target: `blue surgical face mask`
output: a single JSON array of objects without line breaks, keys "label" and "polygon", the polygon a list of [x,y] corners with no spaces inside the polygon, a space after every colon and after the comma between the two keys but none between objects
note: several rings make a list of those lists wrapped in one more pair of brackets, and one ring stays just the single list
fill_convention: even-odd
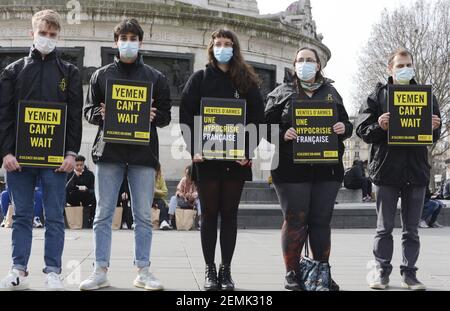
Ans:
[{"label": "blue surgical face mask", "polygon": [[119,40],[118,43],[118,47],[120,55],[121,58],[126,59],[133,59],[137,57],[139,49],[139,46],[140,42],[138,41],[123,41]]},{"label": "blue surgical face mask", "polygon": [[308,62],[302,62],[300,63],[296,63],[296,73],[298,78],[302,81],[310,81],[314,79],[316,75],[317,71],[317,67],[316,63]]},{"label": "blue surgical face mask", "polygon": [[409,84],[412,79],[414,78],[415,74],[415,70],[411,67],[403,67],[405,68],[397,69],[394,73],[394,78],[398,83],[403,84]]},{"label": "blue surgical face mask", "polygon": [[224,47],[222,48],[214,47],[214,55],[216,59],[219,64],[225,64],[229,63],[229,62],[233,56],[233,48],[231,47]]}]

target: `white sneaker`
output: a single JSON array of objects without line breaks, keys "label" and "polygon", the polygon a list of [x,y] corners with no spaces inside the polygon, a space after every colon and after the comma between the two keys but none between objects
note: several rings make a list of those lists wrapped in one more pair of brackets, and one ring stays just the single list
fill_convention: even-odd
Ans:
[{"label": "white sneaker", "polygon": [[428,224],[425,222],[427,221],[421,220],[419,224],[419,228],[429,228]]},{"label": "white sneaker", "polygon": [[4,217],[2,223],[1,221],[0,227],[5,227],[6,225],[6,217]]},{"label": "white sneaker", "polygon": [[165,220],[161,222],[160,226],[160,230],[165,230],[163,231],[169,230],[171,229],[169,223]]},{"label": "white sneaker", "polygon": [[134,281],[134,286],[140,288],[151,291],[160,291],[164,289],[164,288],[161,283],[148,269],[149,268],[144,268],[139,270],[138,275]]},{"label": "white sneaker", "polygon": [[47,291],[63,291],[66,289],[65,288],[61,279],[59,275],[53,272],[47,274],[45,283]]},{"label": "white sneaker", "polygon": [[36,228],[43,228],[43,224],[41,222],[39,217],[34,217],[33,222],[33,227]]},{"label": "white sneaker", "polygon": [[104,269],[100,268],[98,268],[94,270],[94,271],[90,276],[79,285],[79,289],[87,291],[91,290],[95,290],[111,286],[107,278],[107,273]]},{"label": "white sneaker", "polygon": [[7,291],[24,290],[29,289],[29,281],[27,276],[23,276],[21,275],[19,270],[15,269],[12,269],[9,274],[5,278],[0,281],[0,291]]}]

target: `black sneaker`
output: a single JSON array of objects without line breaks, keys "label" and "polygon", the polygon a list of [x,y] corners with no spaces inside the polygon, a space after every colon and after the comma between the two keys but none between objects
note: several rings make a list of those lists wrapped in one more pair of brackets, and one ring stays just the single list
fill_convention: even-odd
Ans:
[{"label": "black sneaker", "polygon": [[426,290],[426,286],[417,279],[415,271],[406,271],[402,272],[402,282],[401,284],[402,288],[409,289],[415,291],[424,291]]},{"label": "black sneaker", "polygon": [[340,287],[332,278],[331,280],[330,291],[340,291]]},{"label": "black sneaker", "polygon": [[288,271],[285,277],[285,281],[284,283],[285,289],[292,291],[300,291],[302,290],[298,282],[298,277],[295,271]]}]

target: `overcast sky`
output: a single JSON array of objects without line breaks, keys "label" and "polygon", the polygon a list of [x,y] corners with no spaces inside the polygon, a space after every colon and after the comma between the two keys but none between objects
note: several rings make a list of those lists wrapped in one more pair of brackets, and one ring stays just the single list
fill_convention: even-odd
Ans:
[{"label": "overcast sky", "polygon": [[[335,86],[342,96],[349,113],[352,106],[351,99],[352,85],[352,79],[356,70],[364,70],[364,68],[357,68],[357,60],[358,53],[365,44],[370,36],[372,25],[379,21],[381,12],[384,8],[393,9],[401,5],[411,5],[416,1],[410,0],[311,0],[312,14],[317,26],[317,32],[324,35],[323,43],[331,50],[332,57],[325,71],[325,75],[336,81]],[[276,13],[285,10],[294,0],[257,0],[259,8],[261,14]]]}]

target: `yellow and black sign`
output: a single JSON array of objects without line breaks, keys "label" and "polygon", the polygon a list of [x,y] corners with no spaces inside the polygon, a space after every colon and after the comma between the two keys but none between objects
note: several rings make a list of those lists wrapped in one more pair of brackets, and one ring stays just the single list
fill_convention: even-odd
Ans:
[{"label": "yellow and black sign", "polygon": [[16,138],[16,157],[20,165],[24,167],[55,168],[59,167],[64,160],[65,146],[67,105],[64,103],[57,103],[26,101],[20,101],[18,107],[18,118]]},{"label": "yellow and black sign", "polygon": [[202,154],[205,159],[212,160],[240,160],[245,159],[245,143],[246,101],[241,99],[203,98],[201,102],[201,138]]},{"label": "yellow and black sign", "polygon": [[104,134],[103,139],[105,142],[125,144],[144,145],[148,145],[150,138],[150,116],[153,85],[145,82],[122,80],[107,80],[106,93],[106,108],[104,124]]},{"label": "yellow and black sign", "polygon": [[390,118],[388,134],[388,145],[408,145],[412,146],[423,145],[433,145],[432,117],[433,113],[432,94],[432,86],[408,85],[390,85],[388,89],[389,97],[388,110],[390,113]]},{"label": "yellow and black sign", "polygon": [[293,142],[293,158],[294,163],[307,163],[311,164],[318,163],[336,163],[339,161],[338,144],[338,136],[333,132],[333,127],[337,122],[337,107],[335,103],[331,101],[300,101],[292,100],[292,114],[293,126],[296,131],[298,136],[297,140]]}]

